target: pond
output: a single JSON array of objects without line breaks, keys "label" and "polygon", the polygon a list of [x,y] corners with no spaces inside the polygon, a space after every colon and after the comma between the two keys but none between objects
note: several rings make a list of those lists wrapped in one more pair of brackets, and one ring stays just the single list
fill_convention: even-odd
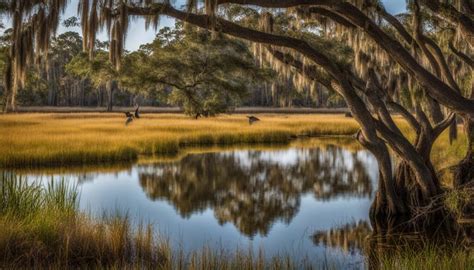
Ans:
[{"label": "pond", "polygon": [[177,158],[162,161],[148,160],[129,166],[105,169],[93,169],[82,171],[64,169],[28,172],[27,177],[47,182],[53,177],[76,183],[81,194],[80,209],[99,216],[105,212],[126,214],[137,223],[141,221],[152,223],[157,232],[167,238],[174,247],[178,247],[186,252],[206,247],[222,249],[252,249],[256,252],[263,250],[266,256],[288,254],[297,260],[303,257],[314,259],[336,261],[345,268],[350,267],[359,268],[366,264],[358,243],[370,230],[368,219],[368,210],[376,190],[378,173],[376,160],[368,151],[346,148],[332,144],[310,143],[302,145],[290,145],[286,147],[226,149],[189,153]]}]

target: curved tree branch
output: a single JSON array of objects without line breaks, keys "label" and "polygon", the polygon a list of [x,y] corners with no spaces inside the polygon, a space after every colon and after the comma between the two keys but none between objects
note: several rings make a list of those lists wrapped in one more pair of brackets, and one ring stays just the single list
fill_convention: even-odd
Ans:
[{"label": "curved tree branch", "polygon": [[347,20],[343,17],[327,9],[319,7],[310,7],[308,8],[302,8],[298,9],[303,13],[307,13],[305,12],[318,14],[326,17],[348,28],[357,28],[357,26],[356,26],[349,21]]},{"label": "curved tree branch", "polygon": [[397,154],[401,158],[405,161],[409,163],[414,170],[416,174],[416,180],[422,190],[428,197],[433,195],[436,193],[436,189],[433,184],[431,171],[426,167],[425,162],[422,158],[418,153],[414,146],[403,137],[393,132],[386,126],[380,121],[375,119],[377,130],[381,135],[384,140],[388,143]]},{"label": "curved tree branch", "polygon": [[434,140],[441,135],[442,132],[451,125],[451,124],[456,118],[456,114],[452,113],[450,113],[446,118],[435,126],[433,128],[433,136]]},{"label": "curved tree branch", "polygon": [[457,49],[455,47],[452,41],[451,40],[448,44],[449,47],[452,52],[463,61],[471,67],[471,69],[474,69],[474,61],[471,57],[466,54],[465,54]]},{"label": "curved tree branch", "polygon": [[439,77],[441,76],[441,69],[440,65],[436,60],[432,53],[427,49],[426,42],[427,38],[426,37],[423,33],[423,25],[421,19],[420,8],[419,4],[417,0],[415,0],[414,3],[414,26],[415,38],[416,42],[423,52],[429,61],[436,75]]},{"label": "curved tree branch", "polygon": [[379,4],[377,4],[376,9],[379,14],[389,23],[395,28],[400,35],[406,42],[407,44],[412,45],[416,45],[414,38],[413,38],[399,20],[394,16],[387,12],[385,8]]},{"label": "curved tree branch", "polygon": [[410,125],[415,131],[415,133],[419,133],[421,126],[420,128],[420,124],[412,114],[406,109],[401,105],[395,102],[391,101],[389,102],[387,102],[387,106],[391,109],[401,114],[402,116]]}]

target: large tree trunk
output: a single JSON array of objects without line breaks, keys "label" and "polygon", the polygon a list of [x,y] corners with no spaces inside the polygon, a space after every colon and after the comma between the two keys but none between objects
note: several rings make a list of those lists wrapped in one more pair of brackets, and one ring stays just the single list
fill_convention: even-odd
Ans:
[{"label": "large tree trunk", "polygon": [[16,87],[13,87],[7,94],[6,106],[5,107],[5,112],[16,112],[16,101],[17,91]]},{"label": "large tree trunk", "polygon": [[4,81],[5,101],[4,112],[16,111],[16,99],[15,101],[16,93],[16,88],[13,84],[13,72],[12,61],[9,55],[7,57],[4,75]]}]

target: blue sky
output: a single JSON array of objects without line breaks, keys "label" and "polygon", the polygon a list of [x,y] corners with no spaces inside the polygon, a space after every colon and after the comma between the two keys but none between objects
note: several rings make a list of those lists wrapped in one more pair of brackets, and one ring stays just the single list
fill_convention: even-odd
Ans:
[{"label": "blue sky", "polygon": [[[128,33],[126,43],[126,50],[134,50],[138,49],[140,45],[151,42],[155,36],[155,32],[152,28],[145,32],[144,20],[138,19],[131,23]],[[395,14],[405,11],[406,0],[382,0],[386,8],[390,13]],[[78,0],[71,0],[63,17],[64,18],[68,18],[72,16],[77,16],[77,6]],[[171,18],[163,17],[160,24],[161,27],[174,25],[174,20]],[[60,26],[59,33],[74,30],[80,32],[80,28],[66,29]],[[108,38],[105,33],[102,33],[97,37],[101,40],[107,40]],[[175,4],[178,7],[183,4],[184,0],[177,0]]]}]

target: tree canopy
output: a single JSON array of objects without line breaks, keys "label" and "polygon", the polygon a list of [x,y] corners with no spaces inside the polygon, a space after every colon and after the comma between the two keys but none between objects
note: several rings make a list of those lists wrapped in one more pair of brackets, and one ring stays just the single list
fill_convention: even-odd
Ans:
[{"label": "tree canopy", "polygon": [[127,67],[124,71],[123,82],[124,86],[138,89],[142,91],[159,87],[171,87],[172,91],[169,97],[171,103],[182,106],[186,113],[196,117],[203,116],[211,116],[225,111],[240,104],[243,97],[248,94],[249,88],[257,82],[263,82],[272,74],[266,70],[258,68],[255,63],[248,47],[241,41],[226,37],[212,38],[210,33],[206,31],[197,31],[192,29],[184,30],[178,22],[174,29],[166,28],[161,29],[153,43],[142,46],[138,52],[132,53],[126,56]]}]

